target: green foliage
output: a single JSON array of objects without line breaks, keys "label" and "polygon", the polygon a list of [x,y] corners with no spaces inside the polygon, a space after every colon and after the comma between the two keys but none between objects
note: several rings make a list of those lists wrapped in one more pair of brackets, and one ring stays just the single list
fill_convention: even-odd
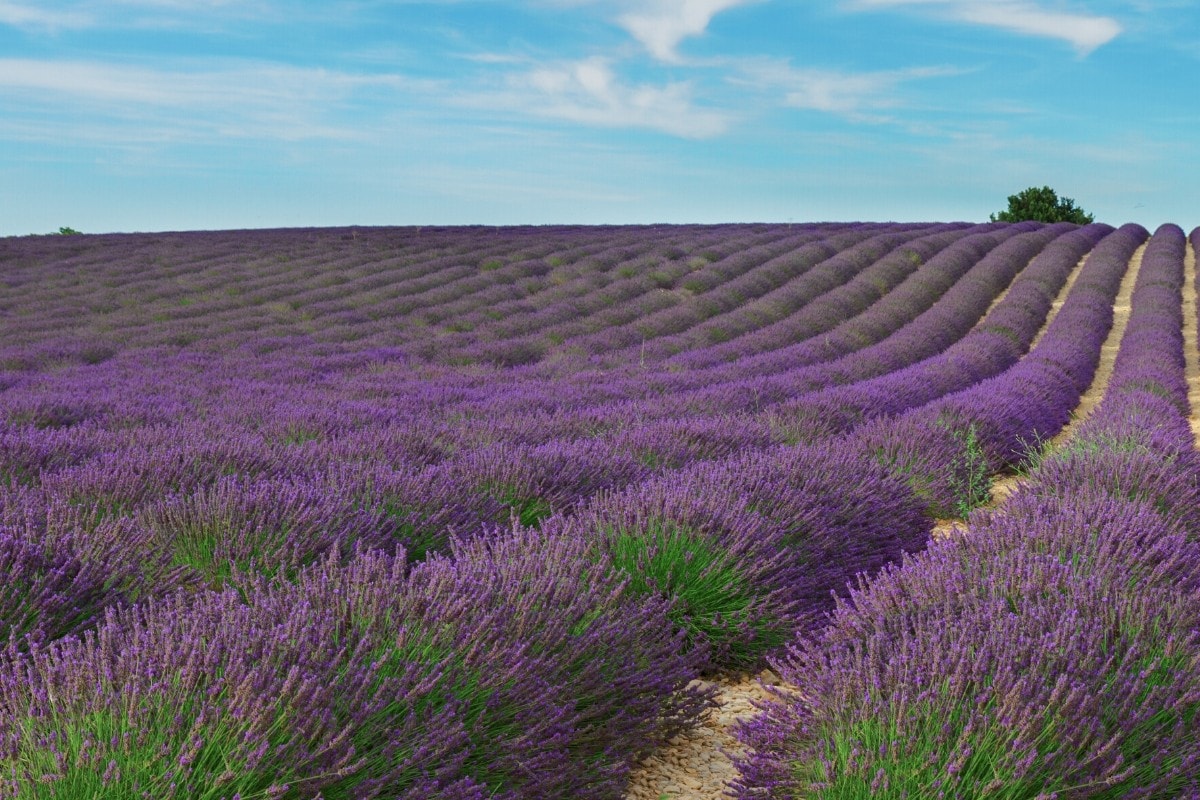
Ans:
[{"label": "green foliage", "polygon": [[51,235],[81,235],[82,232],[70,227],[64,226],[58,229],[57,233]]},{"label": "green foliage", "polygon": [[991,470],[987,458],[980,445],[975,427],[972,423],[964,430],[952,429],[952,434],[963,449],[952,465],[947,479],[955,498],[955,513],[957,517],[966,519],[972,510],[985,504],[990,500],[991,478]]},{"label": "green foliage", "polygon": [[[722,661],[737,666],[757,663],[764,654],[782,645],[788,638],[787,626],[777,619],[756,613],[754,590],[748,587],[734,556],[716,542],[706,539],[685,527],[666,520],[653,520],[638,528],[619,528],[608,532],[610,554],[614,567],[629,577],[631,587],[637,595],[663,594],[676,600],[670,615],[673,622],[686,632],[689,644],[707,643],[728,652]],[[752,637],[745,637],[747,627],[755,632]]]},{"label": "green foliage", "polygon": [[[251,751],[256,721],[221,719],[199,692],[180,691],[173,686],[166,688],[160,702],[143,702],[132,708],[73,709],[60,715],[48,737],[43,727],[30,722],[19,726],[12,734],[14,744],[19,742],[20,762],[3,763],[5,771],[19,768],[27,779],[15,784],[21,788],[13,796],[35,800],[89,800],[102,797],[117,798],[155,797],[165,800],[216,800],[230,796],[281,798],[289,785],[298,790],[304,782],[300,774],[290,775],[275,762],[267,768],[255,768],[260,757]],[[266,740],[273,748],[287,743],[289,724],[285,702],[272,705]],[[165,762],[178,765],[174,772],[163,768]],[[181,720],[191,725],[181,729]],[[37,774],[41,780],[27,780]]]},{"label": "green foliage", "polygon": [[437,552],[445,549],[447,544],[447,536],[444,528],[432,513],[416,505],[408,504],[392,498],[387,498],[380,505],[381,511],[395,524],[394,535],[403,544],[407,560],[411,563],[423,561],[430,552]]},{"label": "green foliage", "polygon": [[674,278],[665,271],[656,270],[649,273],[647,277],[652,284],[657,288],[664,289],[671,288],[674,282]]},{"label": "green foliage", "polygon": [[511,515],[522,525],[526,527],[539,527],[542,521],[553,513],[553,507],[546,499],[530,495],[518,487],[501,484],[483,486],[484,493],[503,505],[508,507]]},{"label": "green foliage", "polygon": [[1048,223],[1067,222],[1083,225],[1094,222],[1094,216],[1075,206],[1073,199],[1066,197],[1059,198],[1055,191],[1047,185],[1040,188],[1031,187],[1008,197],[1008,209],[989,216],[992,222],[1017,222],[1029,220]]}]

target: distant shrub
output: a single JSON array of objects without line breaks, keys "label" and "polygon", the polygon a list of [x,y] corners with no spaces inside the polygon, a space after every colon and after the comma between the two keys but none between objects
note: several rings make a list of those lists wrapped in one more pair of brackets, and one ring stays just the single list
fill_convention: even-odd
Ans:
[{"label": "distant shrub", "polygon": [[1093,223],[1094,216],[1075,206],[1072,198],[1063,197],[1059,198],[1056,192],[1046,185],[1041,188],[1031,187],[1008,197],[1008,209],[989,215],[992,222],[1019,222],[1028,220],[1047,223],[1068,222],[1083,225]]}]

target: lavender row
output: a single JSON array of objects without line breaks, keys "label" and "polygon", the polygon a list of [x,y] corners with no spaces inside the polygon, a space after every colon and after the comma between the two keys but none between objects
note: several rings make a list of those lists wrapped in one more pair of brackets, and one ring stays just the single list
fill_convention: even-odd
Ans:
[{"label": "lavender row", "polygon": [[[489,410],[497,407],[504,408],[501,404],[502,388],[506,383],[512,385],[516,395],[511,402],[515,409],[525,409],[532,395],[536,395],[539,391],[537,383],[522,379],[514,384],[509,376],[501,376],[496,373],[488,373],[487,378],[489,385],[488,391],[480,394],[480,401],[488,404]],[[627,384],[632,392],[642,391],[635,387],[647,385],[659,387],[655,391],[670,392],[674,381],[665,376],[654,376],[647,382],[644,375],[633,375],[627,382],[611,383],[605,387],[602,397],[607,402],[620,396],[627,391],[619,387]],[[572,404],[577,409],[597,388],[593,381],[581,385],[577,393],[581,401]],[[295,350],[295,339],[291,340],[279,340],[279,346]],[[96,350],[96,355],[88,358],[99,358],[112,357]],[[906,299],[900,291],[894,299],[898,301]],[[730,384],[731,390],[737,387],[737,381]],[[767,401],[759,392],[759,402]],[[560,392],[557,396],[571,397]],[[556,379],[555,384],[563,385]],[[264,343],[270,339],[260,339]],[[189,334],[181,334],[186,338]],[[258,345],[260,352],[262,345]]]},{"label": "lavender row", "polygon": [[1200,798],[1200,633],[1200,527],[1194,510],[1200,505],[1200,467],[1188,425],[1180,324],[1183,236],[1177,227],[1164,225],[1148,244],[1135,290],[1132,313],[1105,400],[1064,449],[1048,455],[1000,511],[973,514],[968,533],[938,542],[860,585],[837,608],[826,631],[795,642],[775,667],[798,686],[800,699],[782,698],[738,735],[753,749],[740,765],[739,798],[957,797]]},{"label": "lavender row", "polygon": [[[420,511],[433,521],[411,520],[405,523],[410,532],[404,544],[416,554],[443,547],[451,530],[501,523],[513,512],[526,523],[534,523],[552,512],[566,510],[597,491],[636,483],[658,469],[682,466],[694,459],[725,457],[740,447],[767,447],[779,440],[777,432],[758,422],[712,418],[671,426],[650,422],[611,433],[607,443],[569,438],[583,434],[578,425],[553,434],[569,441],[549,440],[534,446],[486,445],[486,440],[473,443],[456,431],[457,446],[467,450],[442,464],[449,452],[435,440],[450,433],[445,427],[406,443],[398,456],[412,458],[408,463],[396,463],[397,456],[386,456],[403,472],[429,465],[405,484],[413,488],[390,502],[419,510],[450,495],[479,498],[468,507],[474,512],[466,516],[451,515],[457,525],[448,527],[443,516]],[[143,505],[154,495],[202,489],[213,477],[199,479],[168,465],[155,454],[163,445],[152,438],[140,452],[122,445],[94,455],[84,464],[47,476],[48,487],[80,503],[101,505],[118,514]],[[184,448],[175,464],[190,470],[187,459],[205,460],[242,474],[317,472],[347,456],[369,436],[342,434],[333,440],[343,445],[304,447],[303,440],[283,449],[281,464],[277,448],[266,449],[252,438],[232,431],[221,436],[242,450],[217,460]],[[293,429],[278,405],[268,405],[246,422],[259,429],[264,423],[279,431],[285,440],[312,438],[318,445],[331,439],[309,412],[296,419]],[[88,400],[83,406],[26,407],[17,414],[41,426],[74,425],[96,413],[94,405],[104,397],[104,391],[80,388]],[[9,466],[8,473],[29,476],[40,468],[35,454]],[[389,420],[367,417],[360,422],[348,420],[350,432],[362,425],[373,428]],[[224,399],[245,411],[257,404],[225,394]],[[129,409],[131,396],[113,398],[111,407]],[[433,485],[456,487],[454,493],[428,493]],[[182,415],[193,408],[189,399],[176,401]],[[130,394],[142,400],[146,388],[132,385]],[[428,422],[418,416],[410,425],[428,429]],[[231,377],[230,388],[240,387],[243,375]],[[629,409],[619,409],[608,417],[618,417]],[[151,402],[157,412],[161,403]]]},{"label": "lavender row", "polygon": [[[429,304],[431,297],[418,298],[417,285],[406,286],[402,278],[416,269],[435,281],[428,286],[445,285],[459,265],[475,276],[490,258],[551,257],[562,242],[597,240],[597,229],[568,230],[508,229],[491,236],[459,229],[431,236],[427,230],[399,231],[384,229],[358,235],[358,231],[284,232],[87,237],[82,242],[6,239],[2,253],[11,311],[20,313],[6,329],[7,342],[32,342],[28,335],[61,334],[62,320],[73,319],[105,325],[88,331],[121,339],[162,341],[160,330],[169,326],[203,331],[197,311],[217,322],[231,313],[247,316],[247,306],[289,301],[306,287],[331,276],[342,293],[357,285],[354,273],[371,282],[382,273],[405,295],[406,314]],[[691,236],[698,247],[729,237],[730,228],[670,228],[657,233],[657,238]],[[642,252],[652,243],[645,229],[622,229],[614,232]],[[161,319],[133,315],[134,301]],[[400,310],[393,305],[380,311],[392,317]],[[456,299],[462,292],[457,286],[445,298]],[[330,268],[338,265],[351,275],[338,275]],[[281,321],[296,330],[296,321],[284,316]]]},{"label": "lavender row", "polygon": [[[999,374],[1024,355],[1043,326],[1052,303],[1081,257],[1113,230],[1109,226],[1096,225],[1070,232],[1048,244],[1017,275],[1004,296],[968,334],[938,355],[876,378],[826,390],[780,405],[775,413],[785,420],[796,436],[807,439],[840,434],[867,420],[906,411]],[[985,258],[997,283],[1010,282],[1020,263],[998,249]],[[1041,242],[1030,241],[1031,250]]]},{"label": "lavender row", "polygon": [[[940,240],[939,234],[951,232],[960,236],[966,233],[965,225],[938,226],[935,232],[920,229],[882,232],[860,241],[850,247],[833,251],[823,260],[803,272],[794,269],[791,258],[779,259],[747,276],[754,281],[753,294],[733,282],[707,286],[697,300],[711,305],[718,313],[705,313],[704,319],[690,319],[685,331],[679,319],[671,320],[682,332],[652,339],[638,356],[656,364],[670,355],[673,363],[695,368],[693,357],[710,358],[716,344],[736,339],[750,332],[758,333],[787,319],[790,331],[781,341],[794,341],[808,337],[793,327],[797,315],[810,315],[812,302],[836,305],[844,318],[874,301],[893,288],[920,264],[921,256],[912,247],[931,239]],[[771,290],[761,291],[766,280]]]},{"label": "lavender row", "polygon": [[[139,327],[154,341],[172,345],[229,343],[229,339],[239,328],[262,335],[272,331],[292,330],[319,340],[354,342],[358,336],[379,342],[387,319],[421,309],[416,328],[391,322],[387,335],[394,343],[398,336],[410,342],[423,326],[437,325],[441,317],[434,311],[439,297],[421,294],[416,284],[405,289],[404,306],[388,303],[358,310],[319,300],[323,293],[350,291],[357,287],[376,294],[381,280],[396,278],[394,274],[374,275],[364,270],[371,262],[354,267],[364,277],[347,282],[342,278],[325,289],[296,294],[295,277],[301,277],[301,283],[318,279],[322,273],[285,260],[271,267],[280,277],[258,289],[266,259],[261,259],[252,272],[236,262],[229,265],[234,284],[220,288],[211,281],[197,283],[188,278],[193,287],[182,294],[168,281],[148,284],[148,291],[135,289],[101,300],[94,312],[84,312],[83,317],[95,316],[95,323],[80,335],[93,339],[86,347],[79,341],[68,346],[84,348],[83,360],[103,360],[131,334],[135,342],[144,335],[122,328],[119,319],[126,314],[125,306],[136,299],[156,305],[152,320],[147,313]],[[458,255],[449,254],[439,268],[425,273],[432,279],[452,282],[441,291],[445,297],[457,297],[464,288],[453,280],[458,269],[471,273],[478,269],[472,262],[483,258],[468,252],[464,266],[454,266]],[[71,275],[76,287],[96,286],[94,278],[77,268]],[[65,316],[80,317],[80,309],[76,307],[47,318],[47,322]],[[251,314],[240,307],[251,302],[259,308]],[[123,289],[131,289],[127,276],[122,276]],[[15,359],[28,360],[28,347]],[[18,340],[20,332],[14,329],[9,341]],[[169,289],[165,296],[154,287]],[[433,338],[441,342],[445,337],[439,333]],[[502,266],[494,272],[504,275]],[[237,294],[224,295],[224,289]],[[168,305],[177,298],[178,305]]]},{"label": "lavender row", "polygon": [[[876,304],[885,330],[900,320],[911,320],[898,331],[875,345],[830,361],[791,369],[791,348],[772,353],[769,374],[759,373],[751,359],[697,374],[632,370],[615,374],[603,372],[603,402],[609,405],[629,395],[628,407],[615,409],[618,414],[670,418],[700,414],[756,412],[795,393],[815,390],[834,383],[867,378],[936,352],[960,337],[978,318],[992,297],[977,296],[966,310],[938,300],[952,286],[972,272],[979,259],[1003,241],[1042,227],[1031,224],[1004,227],[1002,231],[977,233],[945,249]],[[485,400],[489,414],[527,408],[531,392],[529,385],[518,382],[509,387],[495,386],[488,393]],[[828,359],[831,353],[824,352],[829,340],[799,345],[810,349],[818,362]],[[560,392],[554,396],[558,406],[564,408],[578,396],[586,404],[586,396]],[[847,333],[844,339],[851,351],[862,345],[861,331]],[[912,315],[920,309],[928,309],[914,320]],[[874,307],[861,317],[873,316]],[[988,273],[982,268],[976,275]]]},{"label": "lavender row", "polygon": [[[12,643],[0,663],[0,761],[13,796],[51,796],[60,784],[113,794],[164,797],[257,792],[335,797],[616,797],[635,758],[698,719],[707,697],[688,683],[700,671],[757,665],[798,627],[812,627],[850,577],[925,545],[930,522],[902,485],[863,455],[831,446],[780,450],[692,468],[681,476],[599,495],[574,515],[551,517],[540,532],[529,528],[455,540],[450,558],[431,554],[409,571],[404,550],[362,552],[386,528],[362,506],[387,515],[413,511],[388,500],[399,475],[354,469],[329,479],[333,492],[289,480],[224,479],[214,486],[155,500],[122,524],[140,531],[141,555],[92,543],[88,574],[126,575],[124,596],[65,581],[74,609],[102,617],[79,638],[44,629]],[[5,498],[8,517],[30,516],[36,498]],[[116,523],[100,510],[86,521],[91,532]]]},{"label": "lavender row", "polygon": [[[893,322],[892,331],[928,306],[912,306],[926,295],[909,296],[901,286],[916,287],[943,271],[945,256],[929,265],[941,252],[969,241],[995,241],[994,231],[986,227],[972,226],[966,229],[932,233],[909,241],[906,246],[889,254],[843,290],[822,299],[835,305],[831,309],[823,302],[725,342],[672,359],[669,363],[697,370],[735,362],[744,365],[747,370],[772,371],[766,365],[777,359],[785,359],[785,364],[797,366],[837,356],[878,340],[884,336],[869,325],[858,331],[856,336],[846,336],[849,327],[828,337],[819,351],[805,349],[804,342],[816,334],[834,330],[870,309],[877,325]],[[884,308],[895,304],[893,315],[910,308],[908,316],[894,321]],[[888,287],[880,296],[861,285],[865,281],[877,289]],[[900,279],[898,283],[889,274],[897,269]]]},{"label": "lavender row", "polygon": [[987,498],[991,474],[1018,466],[1063,427],[1092,380],[1099,362],[1100,350],[1113,321],[1113,303],[1133,253],[1149,235],[1142,227],[1128,224],[1102,240],[1086,261],[1074,288],[1036,346],[1013,367],[974,386],[898,416],[867,423],[851,434],[898,474],[905,475],[914,491],[927,499],[932,513],[941,516],[961,516]]},{"label": "lavender row", "polygon": [[1067,445],[1042,459],[1034,476],[1042,491],[1071,492],[1107,485],[1117,497],[1141,500],[1153,504],[1159,513],[1182,525],[1193,541],[1200,541],[1200,507],[1191,499],[1200,495],[1200,463],[1188,419],[1189,409],[1182,330],[1182,293],[1186,239],[1179,227],[1167,224],[1158,229],[1146,248],[1132,300],[1132,310],[1103,400],[1074,433]]},{"label": "lavender row", "polygon": [[345,565],[332,560],[312,564],[287,583],[244,575],[236,589],[173,596],[108,613],[96,631],[0,655],[0,796],[28,798],[73,795],[161,798],[227,797],[424,798],[618,798],[633,760],[697,720],[708,704],[708,694],[691,684],[700,650],[684,650],[668,620],[669,602],[634,593],[600,553],[579,540],[517,531],[505,538],[460,546],[452,559],[432,559],[409,571],[403,558],[363,550]]},{"label": "lavender row", "polygon": [[817,636],[795,642],[774,668],[808,700],[783,700],[738,734],[751,751],[739,765],[738,798],[895,798],[940,796],[966,798],[1194,798],[1200,796],[1200,771],[1196,747],[1198,702],[1200,563],[1194,542],[1147,503],[1113,499],[1100,492],[1045,500],[1035,496],[1014,500],[1003,515],[973,519],[968,535],[933,543],[926,551],[860,585],[834,613],[829,628]]},{"label": "lavender row", "polygon": [[831,606],[833,593],[841,592],[856,574],[875,570],[909,552],[923,548],[932,524],[904,484],[858,450],[834,442],[812,447],[781,447],[698,464],[621,489],[598,493],[571,514],[551,516],[542,527],[556,535],[598,543],[642,593],[677,598],[671,619],[686,632],[689,645],[706,648],[705,670],[751,669],[783,644],[795,630],[815,627]]},{"label": "lavender row", "polygon": [[[703,370],[673,372],[669,363],[665,372],[631,374],[626,381],[644,397],[653,398],[660,416],[714,412],[733,413],[758,409],[777,400],[779,392],[797,391],[796,383],[809,390],[836,380],[840,369],[874,360],[872,347],[866,347],[862,357],[856,352],[872,341],[864,337],[861,327],[850,333],[837,328],[825,336],[794,344],[794,337],[804,339],[841,321],[842,308],[819,305],[816,319],[809,319],[807,330],[768,325],[763,331],[770,332],[770,352]],[[1006,226],[1000,231],[986,226],[944,248],[856,319],[874,320],[876,336],[891,334],[935,303],[941,295],[967,274],[972,266],[990,250],[1006,240],[1038,226]]]},{"label": "lavender row", "polygon": [[[993,279],[994,263],[985,259],[994,246],[1000,252],[999,259],[1014,259],[1022,268],[1037,250],[1030,253],[1021,229],[1014,226],[1006,230],[1008,236],[991,243],[962,241],[963,247],[950,247],[931,262],[940,261],[942,269],[917,281],[911,289],[904,283],[890,295],[900,299],[909,293],[905,289],[924,295],[926,302],[915,304],[927,309],[881,341],[833,360],[792,369],[784,368],[765,376],[746,378],[665,398],[662,406],[674,410],[716,409],[726,412],[764,408],[826,387],[868,379],[906,366],[940,352],[968,333],[1007,284]],[[1046,239],[1035,231],[1024,230],[1044,246]],[[1057,229],[1053,232],[1060,235],[1066,231]]]},{"label": "lavender row", "polygon": [[[566,324],[530,329],[506,318],[509,328],[516,327],[515,335],[502,339],[491,325],[479,324],[461,313],[467,306],[462,300],[444,304],[440,297],[456,297],[454,290],[442,290],[439,296],[424,299],[421,318],[431,325],[451,318],[451,334],[417,347],[412,351],[421,356],[442,361],[449,352],[457,359],[510,366],[539,361],[551,348],[567,339],[582,352],[589,352],[587,333],[598,330],[626,331],[635,319],[639,321],[677,305],[679,297],[665,290],[708,268],[710,258],[730,269],[727,278],[757,267],[766,259],[793,250],[816,238],[811,230],[797,232],[783,231],[732,238],[722,242],[718,251],[684,260],[686,250],[668,250],[665,255],[677,258],[650,257],[641,249],[635,258],[616,267],[615,276],[598,287],[591,277],[590,291],[569,303],[574,312]],[[481,283],[505,282],[504,268],[476,278]],[[539,306],[545,290],[545,282],[532,284],[529,296]],[[471,308],[483,308],[485,320],[492,307],[469,300]]]},{"label": "lavender row", "polygon": [[[645,340],[654,340],[686,329],[734,303],[744,301],[770,290],[779,282],[801,275],[820,259],[876,234],[874,229],[847,231],[835,236],[794,235],[758,246],[738,248],[717,261],[704,263],[702,259],[642,267],[636,276],[649,290],[592,320],[574,313],[569,324],[546,329],[533,327],[522,330],[523,335],[536,339],[544,336],[546,345],[562,344],[582,356],[598,355],[609,361],[614,351]],[[481,340],[492,338],[488,329],[481,329],[475,337]],[[708,291],[719,286],[719,292]]]},{"label": "lavender row", "polygon": [[[265,460],[253,445],[230,435],[213,440],[211,431],[184,445],[168,441],[182,432],[166,429],[158,446],[144,439],[138,448],[114,451],[79,466],[44,472],[36,488],[16,486],[0,493],[0,529],[11,544],[12,593],[0,616],[7,634],[54,637],[87,629],[106,607],[182,589],[220,588],[238,571],[290,578],[313,561],[366,546],[422,560],[449,550],[455,536],[474,540],[512,522],[595,539],[597,509],[667,507],[674,516],[697,496],[711,509],[746,510],[735,522],[701,523],[683,548],[704,547],[724,560],[723,575],[774,567],[785,552],[789,570],[760,580],[748,574],[733,582],[745,596],[768,605],[775,628],[790,629],[820,617],[830,597],[856,573],[874,568],[924,544],[930,524],[918,500],[867,453],[833,444],[810,447],[737,446],[736,431],[725,430],[729,443],[720,458],[657,474],[604,442],[553,442],[535,447],[492,446],[419,469],[381,464],[361,454],[339,459],[334,451],[309,462],[301,451],[289,469]],[[714,665],[753,665],[772,645],[764,638]],[[725,621],[737,629],[736,614]]]}]

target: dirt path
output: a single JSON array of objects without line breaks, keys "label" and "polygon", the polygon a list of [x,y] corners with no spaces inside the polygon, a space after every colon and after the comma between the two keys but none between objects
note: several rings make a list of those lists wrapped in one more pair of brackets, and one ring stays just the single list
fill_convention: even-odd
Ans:
[{"label": "dirt path", "polygon": [[[1113,324],[1101,347],[1099,363],[1092,382],[1081,396],[1070,421],[1051,441],[1051,446],[1057,448],[1066,443],[1081,424],[1102,400],[1112,374],[1117,354],[1130,316],[1132,296],[1146,245],[1144,244],[1134,252],[1115,298]],[[990,507],[994,507],[1003,502],[1016,488],[1020,482],[1019,476],[1003,476],[992,482]],[[954,522],[950,522],[950,527],[962,527]]]},{"label": "dirt path", "polygon": [[1146,247],[1144,243],[1133,254],[1114,303],[1114,315],[1112,327],[1101,348],[1100,361],[1092,383],[1082,395],[1069,423],[1050,442],[1057,447],[1069,440],[1077,428],[1090,414],[1102,400],[1112,373],[1117,353],[1130,316],[1132,295]]},{"label": "dirt path", "polygon": [[[634,769],[624,800],[728,800],[725,786],[737,775],[728,753],[738,753],[741,749],[731,733],[735,722],[753,717],[756,712],[754,702],[770,698],[760,682],[778,686],[778,679],[768,670],[756,676],[741,675],[714,678],[711,683],[718,688],[717,707],[701,726],[672,740],[669,746],[649,757]],[[1129,316],[1132,293],[1145,245],[1132,256],[1115,301],[1113,326],[1101,349],[1100,365],[1091,385],[1083,395],[1070,424],[1053,440],[1058,447],[1070,436],[1075,425],[1089,414],[1103,397]],[[1035,346],[1064,303],[1082,268],[1086,255],[1073,270],[1053,304],[1045,322],[1034,341]],[[993,484],[991,506],[999,505],[1012,491],[1019,481],[1015,478],[1003,478]],[[952,530],[966,528],[961,520],[945,520],[938,523],[934,535],[944,535]],[[1193,387],[1200,392],[1199,374]],[[1191,347],[1195,350],[1194,326]],[[1194,287],[1193,283],[1193,317],[1194,321]]]},{"label": "dirt path", "polygon": [[1080,258],[1052,303],[1044,323],[1033,339],[1029,348],[1029,352],[1036,348],[1065,303],[1079,276],[1090,254],[1089,252]]},{"label": "dirt path", "polygon": [[717,709],[710,713],[702,725],[673,739],[668,747],[647,758],[635,769],[624,800],[728,800],[726,785],[736,777],[736,771],[728,753],[739,753],[743,750],[731,734],[736,721],[752,718],[757,712],[753,702],[772,698],[762,684],[779,685],[779,679],[767,669],[755,676],[749,675],[716,677],[708,684],[718,687]]},{"label": "dirt path", "polygon": [[1197,269],[1196,252],[1189,240],[1186,246],[1183,297],[1183,330],[1185,362],[1186,366],[1185,373],[1188,385],[1190,415],[1189,419],[1195,440],[1200,444],[1200,348],[1200,340],[1198,340],[1197,297]]}]

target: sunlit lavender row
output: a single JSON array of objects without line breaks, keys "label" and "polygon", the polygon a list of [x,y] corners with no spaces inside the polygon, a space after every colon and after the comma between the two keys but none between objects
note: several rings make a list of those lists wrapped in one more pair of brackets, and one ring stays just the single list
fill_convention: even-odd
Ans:
[{"label": "sunlit lavender row", "polygon": [[[804,692],[746,728],[740,797],[1181,797],[1198,790],[1196,555],[1200,482],[1188,421],[1180,299],[1187,243],[1180,229],[1021,223],[485,228],[369,228],[0,239],[0,633],[0,798],[621,798],[633,764],[706,715],[712,698],[696,677],[772,666]],[[1131,317],[1105,403],[1062,449],[1049,446],[1094,378],[1122,278],[1144,244]],[[981,512],[992,476],[1021,468],[1030,477],[1010,507]],[[935,519],[970,516],[971,534],[930,545]]]}]

